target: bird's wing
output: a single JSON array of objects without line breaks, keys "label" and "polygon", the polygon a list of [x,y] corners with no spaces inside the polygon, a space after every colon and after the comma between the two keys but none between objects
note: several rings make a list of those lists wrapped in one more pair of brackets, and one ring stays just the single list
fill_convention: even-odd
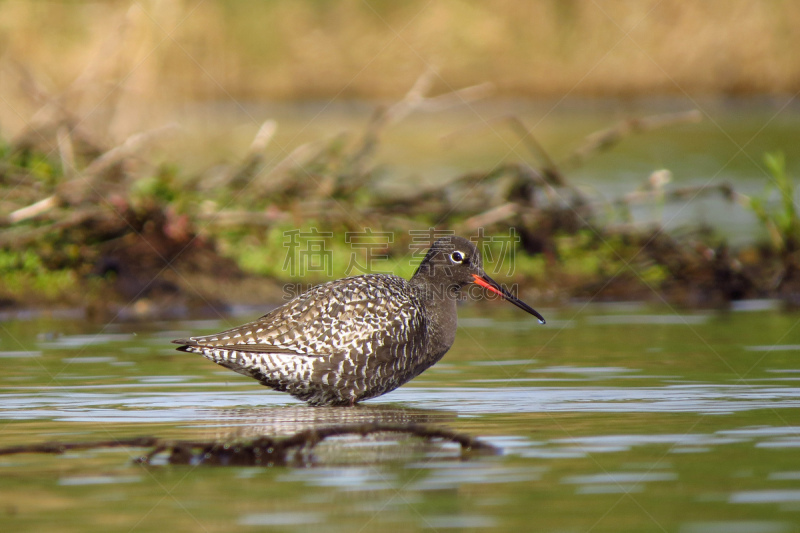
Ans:
[{"label": "bird's wing", "polygon": [[332,357],[339,354],[368,355],[378,358],[391,358],[393,354],[379,348],[390,342],[397,349],[403,349],[424,322],[420,307],[407,287],[407,282],[400,277],[367,275],[338,280],[315,287],[255,321],[216,334],[176,340],[172,342],[189,347],[250,352],[299,355],[311,357]]}]

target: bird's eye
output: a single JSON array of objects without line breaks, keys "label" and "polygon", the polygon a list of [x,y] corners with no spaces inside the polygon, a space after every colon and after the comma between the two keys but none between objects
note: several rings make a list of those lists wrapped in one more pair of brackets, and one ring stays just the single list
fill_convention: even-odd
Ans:
[{"label": "bird's eye", "polygon": [[450,257],[453,262],[456,263],[462,263],[464,260],[464,256],[462,252],[458,251],[453,251],[455,252],[452,252]]}]

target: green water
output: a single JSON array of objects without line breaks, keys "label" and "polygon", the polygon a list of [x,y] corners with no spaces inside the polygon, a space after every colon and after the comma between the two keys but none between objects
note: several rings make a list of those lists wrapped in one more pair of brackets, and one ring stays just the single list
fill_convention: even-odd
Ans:
[{"label": "green water", "polygon": [[256,309],[226,320],[94,325],[75,317],[14,319],[6,316],[0,327],[0,446],[57,441],[110,440],[145,435],[181,439],[290,434],[302,428],[345,422],[375,420],[416,422],[474,435],[502,449],[502,455],[459,460],[458,448],[448,444],[419,445],[404,437],[372,442],[345,438],[319,449],[310,466],[277,468],[140,465],[131,462],[146,449],[99,449],[59,455],[27,454],[0,456],[0,523],[3,531],[510,531],[800,532],[800,314],[775,311],[771,302],[758,302],[750,308],[725,312],[693,312],[633,305],[578,306],[542,311],[549,320],[545,327],[514,309],[493,305],[463,307],[457,343],[441,363],[399,390],[355,408],[312,409],[193,355],[174,351],[168,340],[188,334],[209,332],[258,316]]}]

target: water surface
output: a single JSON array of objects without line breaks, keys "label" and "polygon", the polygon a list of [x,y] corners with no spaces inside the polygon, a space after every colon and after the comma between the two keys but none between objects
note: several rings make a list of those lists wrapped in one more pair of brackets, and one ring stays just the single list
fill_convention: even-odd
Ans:
[{"label": "water surface", "polygon": [[265,435],[288,435],[302,429],[340,423],[413,422],[475,435],[503,450],[501,455],[460,460],[458,446],[444,443],[424,447],[411,438],[372,439],[342,438],[321,447],[308,468],[142,466],[131,462],[146,449],[99,449],[54,456],[31,454],[0,456],[3,531],[452,531],[593,531],[800,532],[800,314],[779,312],[769,307],[727,312],[694,312],[642,306],[580,306],[543,311],[549,322],[544,327],[512,308],[464,306],[456,344],[444,360],[408,385],[355,408],[310,408],[196,356],[174,351],[169,339],[223,329],[259,314],[214,320],[148,323],[94,324],[67,318],[8,319],[0,325],[0,446],[57,441],[109,440],[148,435],[171,439],[232,439]]}]

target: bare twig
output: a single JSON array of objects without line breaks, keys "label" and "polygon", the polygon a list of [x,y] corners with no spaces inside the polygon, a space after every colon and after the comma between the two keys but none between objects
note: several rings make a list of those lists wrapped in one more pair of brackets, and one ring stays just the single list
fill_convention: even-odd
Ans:
[{"label": "bare twig", "polygon": [[565,165],[578,166],[591,156],[598,152],[608,150],[630,135],[647,132],[673,125],[699,122],[702,118],[702,114],[697,110],[684,111],[686,112],[669,113],[640,118],[632,118],[624,120],[609,128],[593,133],[586,137],[585,142],[571,154],[564,163]]},{"label": "bare twig", "polygon": [[76,209],[52,210],[42,211],[41,215],[46,213],[52,222],[47,225],[31,228],[24,227],[7,229],[0,233],[0,246],[12,246],[20,248],[36,241],[49,233],[78,226],[96,217],[103,217],[105,213],[104,208],[92,205]]},{"label": "bare twig", "polygon": [[75,166],[74,150],[70,133],[67,127],[61,124],[56,133],[63,175],[67,179],[71,178],[74,174],[76,169]]},{"label": "bare twig", "polygon": [[518,214],[520,206],[517,203],[509,202],[493,208],[471,217],[463,222],[463,227],[469,231],[473,231],[481,227],[484,227],[504,221]]},{"label": "bare twig", "polygon": [[149,465],[158,453],[171,449],[169,460],[171,464],[188,464],[198,460],[204,464],[227,465],[260,465],[265,466],[286,465],[291,452],[299,450],[310,451],[319,443],[327,438],[348,435],[358,435],[365,436],[378,433],[403,433],[428,440],[440,439],[460,444],[462,457],[472,453],[496,454],[500,451],[493,446],[467,435],[441,428],[429,427],[413,424],[366,423],[357,425],[338,425],[305,430],[280,440],[265,435],[250,442],[229,443],[225,442],[168,441],[152,437],[143,437],[90,442],[48,443],[12,446],[0,449],[0,456],[27,453],[63,454],[68,451],[107,448],[153,448],[150,452],[139,457],[137,462]]},{"label": "bare twig", "polygon": [[31,205],[16,210],[8,215],[7,220],[9,224],[15,224],[28,219],[36,217],[50,210],[59,205],[60,201],[56,195],[52,195]]},{"label": "bare twig", "polygon": [[35,144],[49,140],[49,135],[63,126],[67,128],[73,141],[77,141],[95,150],[100,146],[98,139],[83,126],[83,122],[65,106],[66,93],[51,95],[47,88],[30,72],[26,65],[12,60],[12,64],[20,79],[21,93],[40,107],[27,122],[27,126],[12,139],[10,144],[17,147],[29,144]]},{"label": "bare twig", "polygon": [[529,130],[518,117],[512,116],[506,118],[511,128],[519,135],[520,139],[534,157],[538,160],[541,171],[548,181],[557,186],[572,188],[571,187],[553,160]]},{"label": "bare twig", "polygon": [[[566,188],[578,201],[583,201],[583,196],[579,190],[571,185],[564,174],[554,160],[520,119],[515,116],[506,116],[488,122],[484,122],[472,126],[467,129],[485,129],[493,123],[507,123],[511,130],[515,133],[534,159],[536,168],[527,167],[528,171],[520,171],[520,175],[524,174],[528,177],[533,178],[552,200],[558,195],[555,188]],[[443,142],[450,142],[457,135],[463,134],[465,130],[443,137]],[[523,165],[518,165],[521,170]]]},{"label": "bare twig", "polygon": [[196,215],[199,220],[219,226],[269,226],[277,222],[284,221],[290,218],[290,214],[276,209],[271,209],[261,212],[257,212],[238,210],[228,210],[209,213],[200,213]]},{"label": "bare twig", "polygon": [[104,441],[78,442],[68,443],[48,443],[21,445],[0,448],[0,455],[8,455],[24,453],[36,453],[61,454],[71,450],[82,450],[103,448],[136,447],[148,447],[157,445],[160,440],[154,437],[138,437],[126,439],[115,439]]},{"label": "bare twig", "polygon": [[364,436],[376,433],[403,433],[427,439],[443,439],[458,443],[466,451],[473,450],[494,453],[498,453],[498,449],[471,436],[440,428],[432,428],[411,423],[401,424],[369,423],[358,425],[343,425],[305,430],[283,440],[279,443],[286,449],[301,446],[312,446],[329,437],[355,434]]},{"label": "bare twig", "polygon": [[272,139],[277,129],[277,122],[273,120],[266,120],[260,127],[249,147],[247,152],[241,163],[237,166],[230,169],[221,179],[214,183],[214,187],[229,186],[240,188],[248,184],[256,173],[259,172],[264,160],[264,151],[269,143]]},{"label": "bare twig", "polygon": [[123,143],[107,151],[93,161],[83,172],[83,176],[90,179],[101,174],[112,166],[137,153],[144,146],[165,135],[173,132],[180,127],[174,123],[173,123],[129,136]]},{"label": "bare twig", "polygon": [[400,121],[416,110],[437,111],[458,105],[462,105],[483,98],[489,94],[492,85],[487,83],[464,88],[431,98],[425,96],[431,88],[437,73],[434,68],[430,68],[416,80],[412,87],[401,100],[388,108],[378,109],[373,115],[366,131],[360,147],[355,153],[352,160],[357,176],[363,176],[364,172],[358,169],[364,160],[373,154],[381,133],[389,125]]},{"label": "bare twig", "polygon": [[417,106],[417,110],[428,112],[437,112],[454,107],[463,105],[486,98],[491,94],[494,89],[494,84],[490,83],[483,83],[476,85],[467,87],[434,97],[422,99]]},{"label": "bare twig", "polygon": [[270,119],[262,123],[248,150],[247,157],[251,158],[261,156],[263,156],[263,152],[271,141],[276,133],[278,124],[275,120]]},{"label": "bare twig", "polygon": [[668,190],[644,190],[628,193],[617,199],[613,203],[620,205],[628,205],[653,201],[655,200],[672,201],[684,201],[688,199],[693,199],[712,194],[719,194],[729,201],[736,201],[741,204],[744,200],[745,196],[735,192],[731,184],[727,183],[721,183],[723,184],[691,186],[681,187]]},{"label": "bare twig", "polygon": [[319,156],[320,153],[326,149],[327,145],[320,141],[316,141],[303,144],[294,149],[289,155],[275,165],[274,167],[258,176],[255,189],[257,195],[261,196],[265,196],[279,192],[287,186],[290,181],[290,170],[302,167]]}]

